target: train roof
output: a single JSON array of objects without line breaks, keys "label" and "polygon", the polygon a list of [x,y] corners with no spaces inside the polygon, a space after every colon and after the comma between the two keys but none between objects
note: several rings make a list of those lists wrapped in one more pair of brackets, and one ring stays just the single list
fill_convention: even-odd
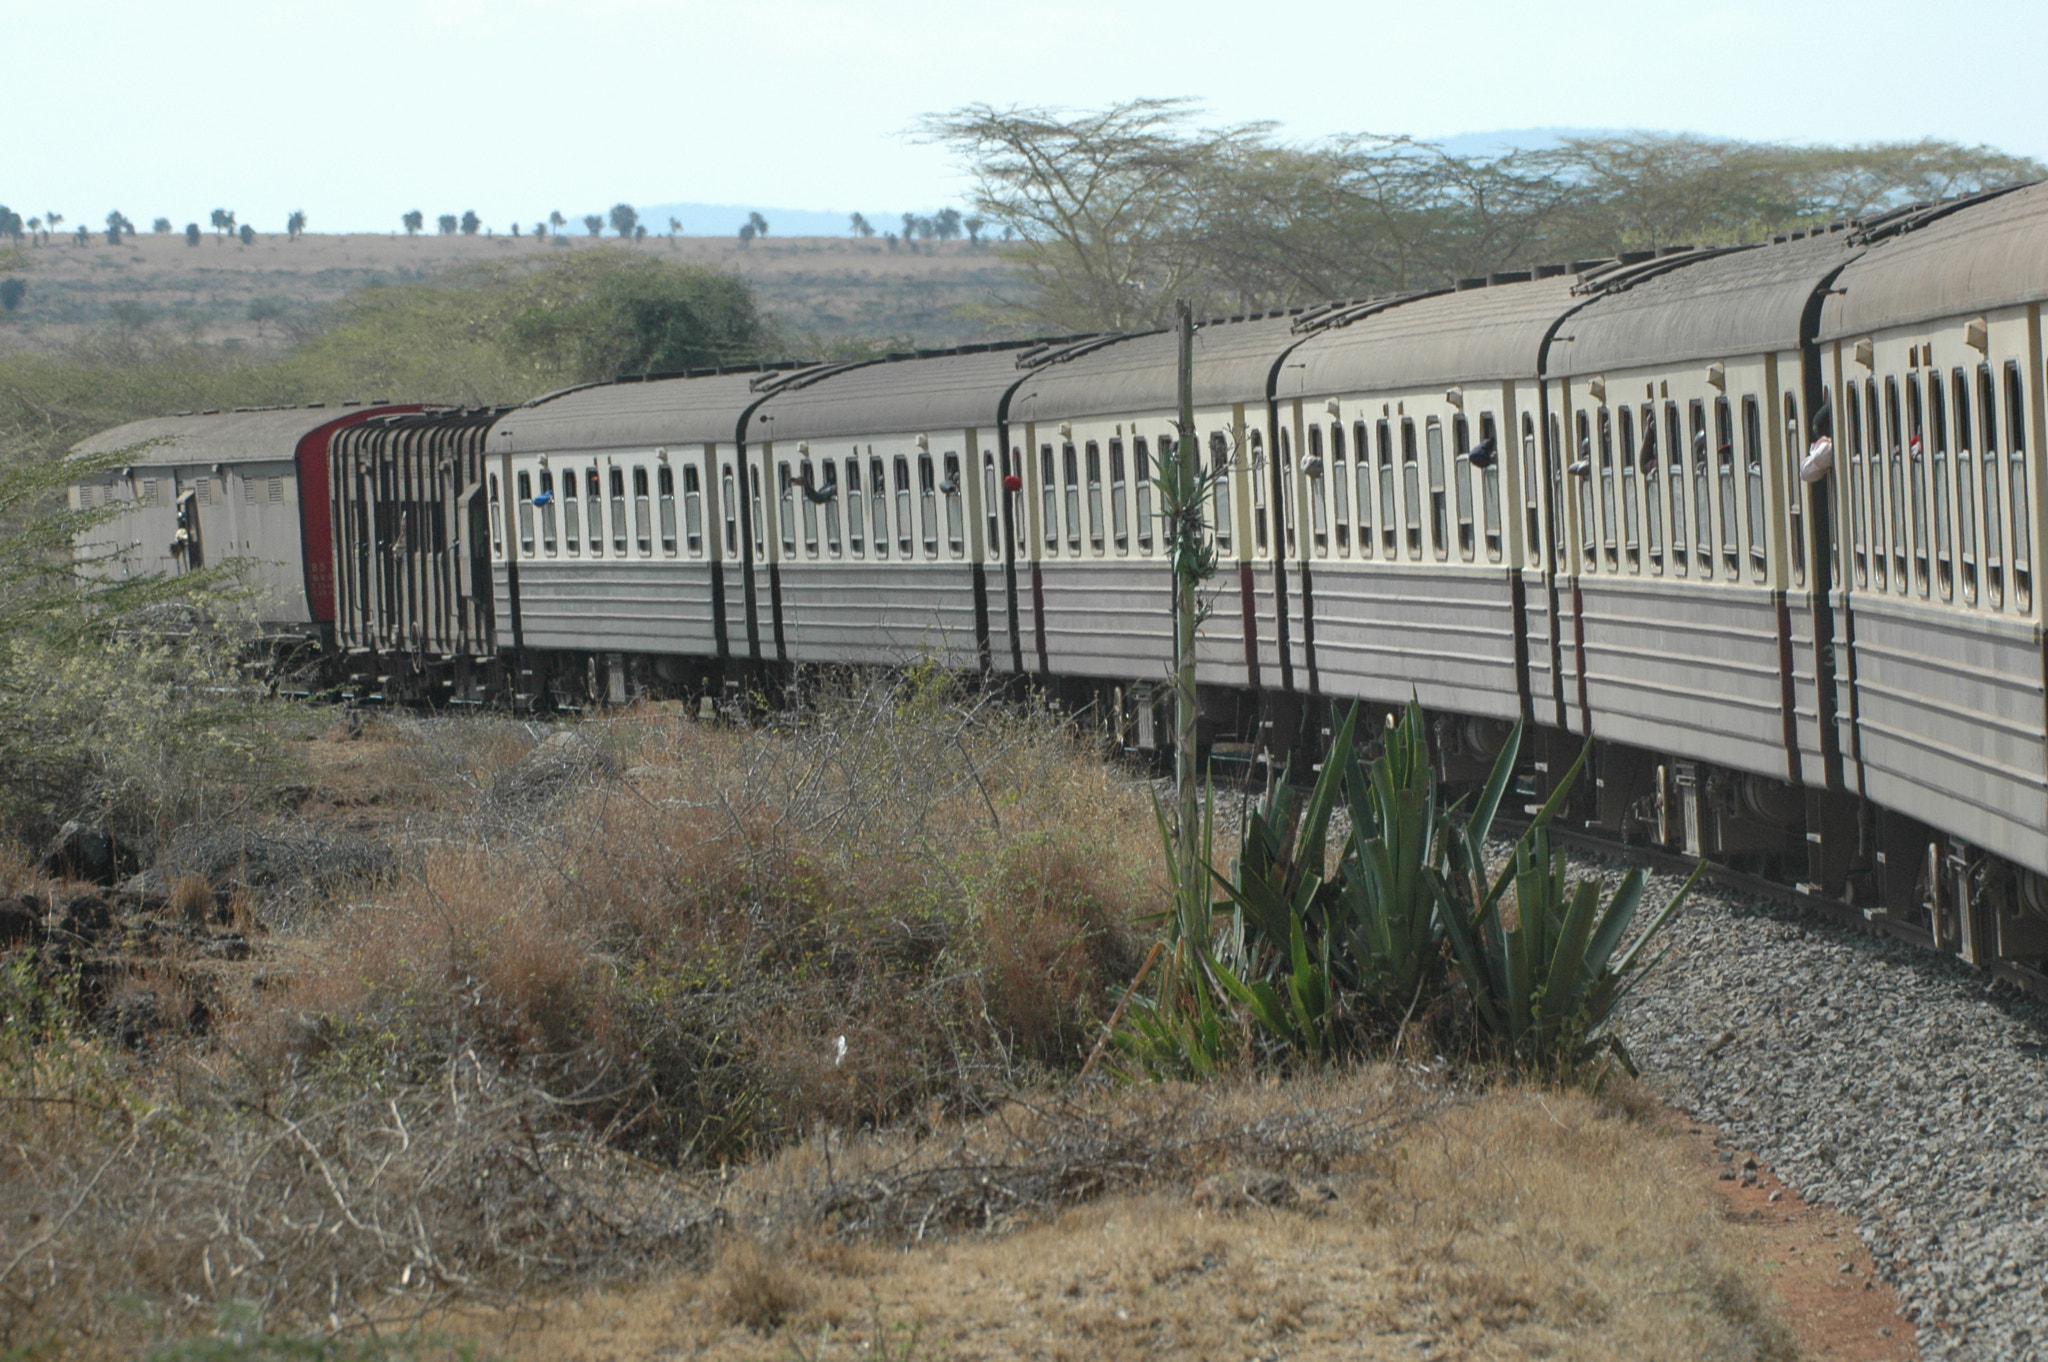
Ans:
[{"label": "train roof", "polygon": [[1671,257],[1611,271],[1581,284],[1587,295],[1582,307],[1562,326],[1548,353],[1547,374],[1567,377],[1620,369],[1791,350],[1801,345],[1803,318],[1816,288],[1834,272],[1851,263],[1862,250],[1847,230],[1837,229],[1765,246]]},{"label": "train roof", "polygon": [[1866,229],[1870,248],[1838,281],[1843,293],[1828,297],[1822,310],[1820,339],[1830,341],[1889,328],[2048,299],[2048,182],[2041,182],[1991,196],[1928,206],[1884,219]]},{"label": "train roof", "polygon": [[190,413],[134,421],[93,435],[71,448],[70,457],[79,458],[110,454],[142,444],[150,447],[137,451],[136,461],[152,464],[221,463],[292,459],[302,437],[339,420],[364,417],[382,411],[412,410],[416,408],[350,402],[337,404]]},{"label": "train roof", "polygon": [[1535,377],[1544,338],[1555,322],[1573,306],[1574,276],[1562,276],[1423,295],[1329,325],[1300,345],[1281,373],[1276,395],[1287,397],[1423,388],[1462,382]]},{"label": "train roof", "polygon": [[994,427],[1004,395],[1028,372],[1021,362],[1049,348],[1046,342],[1020,342],[848,365],[811,383],[792,385],[774,395],[754,416],[748,438],[774,441]]},{"label": "train roof", "polygon": [[[1158,331],[1118,338],[1075,355],[1040,365],[1011,402],[1011,422],[1173,412],[1178,406],[1178,337],[1174,331]],[[1206,322],[1197,327],[1194,337],[1194,399],[1199,407],[1265,400],[1272,365],[1296,338],[1292,327],[1303,312],[1297,311]]]},{"label": "train roof", "polygon": [[741,414],[780,384],[796,381],[830,366],[808,366],[594,384],[547,395],[509,411],[499,419],[490,436],[488,452],[517,454],[733,442]]}]

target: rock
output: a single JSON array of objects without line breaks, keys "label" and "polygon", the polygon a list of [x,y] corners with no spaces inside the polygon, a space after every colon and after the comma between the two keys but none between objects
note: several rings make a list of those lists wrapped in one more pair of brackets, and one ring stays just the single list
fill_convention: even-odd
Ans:
[{"label": "rock", "polygon": [[50,918],[51,934],[67,936],[86,944],[96,943],[109,934],[113,926],[114,916],[107,901],[95,894],[86,894],[73,899],[52,911]]},{"label": "rock", "polygon": [[23,895],[17,900],[0,903],[0,951],[35,943],[41,935],[42,923],[41,904],[31,895]]},{"label": "rock", "polygon": [[140,859],[134,848],[103,830],[73,819],[65,823],[44,853],[41,862],[42,872],[52,877],[84,880],[96,884],[110,886],[139,868]]},{"label": "rock", "polygon": [[546,737],[516,763],[502,771],[491,781],[490,798],[501,804],[532,807],[546,804],[578,785],[611,778],[619,772],[617,762],[583,732],[573,728],[562,728]]}]

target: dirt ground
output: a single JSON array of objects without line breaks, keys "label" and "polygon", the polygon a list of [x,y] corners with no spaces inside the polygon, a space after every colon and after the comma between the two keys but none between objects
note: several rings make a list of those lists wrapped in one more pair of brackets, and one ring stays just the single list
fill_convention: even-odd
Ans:
[{"label": "dirt ground", "polygon": [[[24,250],[28,291],[18,311],[0,317],[0,350],[56,347],[108,328],[144,326],[211,343],[257,348],[284,344],[325,306],[360,287],[423,278],[455,268],[592,248],[599,241],[581,234],[557,238],[380,234],[261,234],[248,246],[208,231],[197,246],[187,246],[183,233],[144,232],[111,247],[101,233],[82,246],[66,235]],[[744,246],[732,238],[651,236],[630,248],[657,258],[729,269],[753,281],[767,310],[793,330],[831,340],[847,337],[906,337],[923,346],[968,343],[994,334],[971,310],[1018,294],[1022,285],[997,250],[964,242],[923,242],[891,251],[882,239],[767,237]]]}]

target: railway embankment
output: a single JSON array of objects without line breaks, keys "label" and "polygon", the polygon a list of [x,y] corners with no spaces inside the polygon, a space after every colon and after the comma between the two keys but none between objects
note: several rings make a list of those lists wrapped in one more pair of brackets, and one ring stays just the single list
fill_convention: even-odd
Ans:
[{"label": "railway embankment", "polygon": [[[1639,1065],[1679,1107],[1719,1127],[1730,1142],[1808,1197],[1853,1216],[1881,1276],[1895,1285],[1927,1358],[2013,1362],[2048,1357],[2048,1009],[1954,961],[1890,938],[1816,920],[1794,906],[1712,886],[1702,889],[1671,928],[1670,955],[1640,989],[1617,1029]],[[1738,1153],[1726,1171],[1737,1180],[1756,1176]]]}]

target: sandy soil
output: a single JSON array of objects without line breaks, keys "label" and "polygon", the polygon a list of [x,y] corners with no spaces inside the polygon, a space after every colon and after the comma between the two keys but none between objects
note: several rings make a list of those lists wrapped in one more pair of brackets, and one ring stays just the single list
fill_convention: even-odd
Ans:
[{"label": "sandy soil", "polygon": [[[426,277],[470,265],[544,258],[550,251],[591,249],[597,240],[581,235],[540,242],[530,236],[346,235],[259,235],[250,246],[207,232],[197,246],[188,246],[182,233],[143,233],[110,247],[101,233],[82,246],[68,236],[23,249],[28,291],[17,311],[0,318],[0,350],[61,346],[101,330],[142,325],[212,343],[255,347],[281,345],[316,318],[319,310],[357,288]],[[990,337],[988,324],[961,311],[1017,295],[1022,288],[1014,271],[996,251],[962,242],[924,243],[891,251],[882,239],[768,237],[743,247],[735,238],[651,237],[630,246],[653,257],[731,270],[753,280],[767,309],[791,328],[825,338],[906,336],[922,346],[963,343]]]}]

